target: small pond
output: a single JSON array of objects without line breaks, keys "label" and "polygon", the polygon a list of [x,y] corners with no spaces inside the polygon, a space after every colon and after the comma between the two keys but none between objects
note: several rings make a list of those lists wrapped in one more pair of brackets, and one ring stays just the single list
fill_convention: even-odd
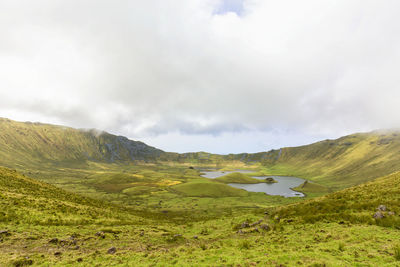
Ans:
[{"label": "small pond", "polygon": [[[300,178],[295,177],[281,176],[265,176],[259,177],[254,175],[253,178],[263,180],[268,177],[273,177],[278,183],[267,184],[269,183],[247,184],[241,184],[233,183],[228,185],[233,187],[243,189],[252,192],[263,192],[269,195],[278,195],[286,197],[304,197],[304,194],[300,192],[297,192],[291,189],[298,186],[302,184],[305,180]],[[255,171],[239,170],[234,171],[228,171],[224,172],[220,171],[203,171],[201,176],[207,178],[213,179],[235,172],[246,173],[250,173]]]}]

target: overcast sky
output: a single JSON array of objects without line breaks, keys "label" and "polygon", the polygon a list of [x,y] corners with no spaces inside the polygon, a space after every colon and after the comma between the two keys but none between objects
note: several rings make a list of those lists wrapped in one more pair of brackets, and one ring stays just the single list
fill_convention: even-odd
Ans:
[{"label": "overcast sky", "polygon": [[207,151],[216,153],[257,152],[287,146],[300,145],[327,138],[335,138],[348,133],[384,128],[400,128],[400,0],[337,0],[333,1],[309,0],[230,0],[117,0],[0,0],[0,116],[16,120],[54,123],[83,128],[96,128],[144,142],[168,151]]}]

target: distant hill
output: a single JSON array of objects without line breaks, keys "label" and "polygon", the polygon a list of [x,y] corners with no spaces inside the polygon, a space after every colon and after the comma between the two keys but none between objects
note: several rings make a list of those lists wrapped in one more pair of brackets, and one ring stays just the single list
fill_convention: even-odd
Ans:
[{"label": "distant hill", "polygon": [[273,151],[251,154],[247,154],[229,155],[233,159],[239,159],[245,162],[260,162],[265,168],[265,172],[269,174],[280,174],[297,176],[307,178],[336,190],[355,185],[381,177],[400,170],[400,132],[395,130],[391,131],[375,131],[367,133],[359,133],[350,135],[334,140],[326,140],[308,145],[296,147],[288,147]]},{"label": "distant hill", "polygon": [[144,161],[153,161],[160,157],[165,152],[138,141],[132,141],[125,137],[113,135],[105,132],[100,132],[96,130],[83,130],[67,127],[40,123],[18,122],[6,119],[0,119],[0,163],[6,166],[14,167],[17,164],[25,165],[31,163],[36,163],[51,162],[57,164],[76,164],[88,161],[94,161],[110,163],[117,162]]},{"label": "distant hill", "polygon": [[296,147],[287,147],[266,152],[220,155],[203,152],[185,153],[181,154],[168,152],[149,146],[141,142],[95,130],[84,130],[61,126],[38,123],[24,122],[18,122],[7,119],[0,119],[0,165],[21,170],[28,166],[32,170],[49,168],[46,166],[67,166],[71,168],[78,168],[90,162],[101,163],[118,163],[167,162],[193,164],[203,164],[218,168],[228,165],[232,168],[241,168],[248,165],[259,168],[262,175],[288,175],[301,177],[313,181],[318,184],[337,190],[362,183],[400,170],[400,131],[378,131],[348,135],[335,140],[326,140],[308,145]]},{"label": "distant hill", "polygon": [[165,152],[139,141],[134,141],[122,136],[115,135],[94,129],[75,129],[70,127],[40,123],[24,122],[19,122],[4,118],[0,118],[0,165],[11,167],[41,164],[70,165],[75,166],[90,161],[105,163],[153,162],[158,161],[173,161],[183,163],[187,162],[200,163],[214,163],[223,160],[224,156],[204,152],[184,153],[182,154],[170,152]]}]

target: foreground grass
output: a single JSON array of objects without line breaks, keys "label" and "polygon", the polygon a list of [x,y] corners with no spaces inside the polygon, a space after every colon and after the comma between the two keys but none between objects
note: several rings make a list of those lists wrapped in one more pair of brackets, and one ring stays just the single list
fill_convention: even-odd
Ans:
[{"label": "foreground grass", "polygon": [[[170,208],[152,209],[152,201],[143,209],[129,209],[109,203],[80,196],[31,179],[12,170],[0,169],[1,206],[0,229],[0,266],[208,266],[400,266],[399,258],[400,234],[395,224],[383,224],[376,220],[350,220],[348,214],[367,214],[371,218],[377,204],[384,204],[397,214],[400,174],[394,174],[371,183],[342,191],[318,199],[281,207],[275,207],[295,200],[269,197],[261,194],[252,194],[246,197],[201,198],[195,197],[172,198],[177,202],[169,202]],[[125,183],[142,176],[116,175]],[[262,199],[268,203],[250,206],[251,201],[258,202]],[[244,200],[243,207],[237,205],[240,200]],[[105,183],[109,176],[100,177]],[[190,203],[194,209],[188,209]]]},{"label": "foreground grass", "polygon": [[[229,222],[218,220],[213,228],[210,224],[191,225],[184,227],[168,228],[168,226],[138,227],[116,226],[106,232],[104,238],[96,236],[96,231],[101,230],[101,226],[89,225],[79,228],[58,226],[46,227],[21,225],[15,226],[5,225],[10,229],[11,235],[4,238],[0,246],[0,264],[13,266],[25,260],[32,261],[33,266],[235,266],[239,265],[244,266],[400,266],[396,256],[400,235],[398,231],[377,226],[357,225],[344,225],[333,223],[324,223],[280,226],[273,230],[259,233],[239,234],[234,232]],[[64,241],[57,243],[48,242],[56,237]],[[106,253],[112,247],[116,248],[116,254]],[[171,233],[171,228],[177,232]]]}]

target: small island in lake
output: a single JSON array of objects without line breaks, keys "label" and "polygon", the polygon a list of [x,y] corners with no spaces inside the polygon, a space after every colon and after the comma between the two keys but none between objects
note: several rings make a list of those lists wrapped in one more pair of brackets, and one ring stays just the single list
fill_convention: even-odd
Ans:
[{"label": "small island in lake", "polygon": [[267,183],[277,183],[277,181],[272,177],[267,177],[267,179],[266,177],[264,181]]},{"label": "small island in lake", "polygon": [[270,177],[263,179],[260,176],[259,179],[251,177],[248,175],[241,173],[237,172],[233,172],[220,177],[214,179],[215,181],[228,184],[229,183],[249,184],[266,183],[277,183],[277,181],[271,177]]}]

